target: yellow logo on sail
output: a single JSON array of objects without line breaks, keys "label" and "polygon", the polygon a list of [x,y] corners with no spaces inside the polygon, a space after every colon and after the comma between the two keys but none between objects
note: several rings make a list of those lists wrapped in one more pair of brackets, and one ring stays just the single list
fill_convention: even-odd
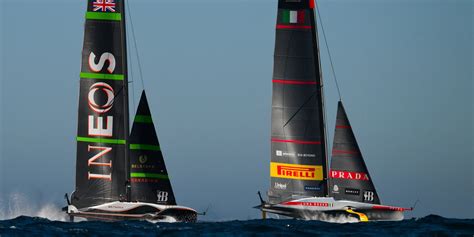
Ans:
[{"label": "yellow logo on sail", "polygon": [[323,180],[323,170],[322,166],[302,165],[291,164],[279,163],[271,162],[270,173],[272,177],[277,178],[281,178],[301,180]]}]

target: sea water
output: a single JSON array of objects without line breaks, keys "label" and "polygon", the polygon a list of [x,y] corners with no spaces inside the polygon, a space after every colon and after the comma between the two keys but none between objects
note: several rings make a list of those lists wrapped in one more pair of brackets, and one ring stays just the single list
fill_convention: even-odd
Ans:
[{"label": "sea water", "polygon": [[57,206],[53,204],[44,204],[33,208],[22,195],[13,195],[7,203],[0,203],[0,236],[110,236],[114,235],[137,236],[465,236],[474,237],[474,219],[450,219],[434,215],[424,217],[392,222],[381,222],[359,223],[356,218],[348,218],[344,216],[332,218],[321,216],[319,220],[308,221],[275,219],[277,216],[270,215],[271,219],[261,220],[184,223],[173,223],[172,218],[164,222],[153,223],[144,221],[103,222],[81,221],[72,223],[65,221],[68,219],[64,212]]}]

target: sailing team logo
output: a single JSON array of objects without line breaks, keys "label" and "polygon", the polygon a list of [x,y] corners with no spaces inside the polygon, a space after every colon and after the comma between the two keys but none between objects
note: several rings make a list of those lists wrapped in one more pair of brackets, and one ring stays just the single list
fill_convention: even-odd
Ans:
[{"label": "sailing team logo", "polygon": [[157,191],[157,201],[160,202],[166,202],[168,201],[168,197],[169,193],[164,191]]},{"label": "sailing team logo", "polygon": [[96,0],[92,3],[93,5],[93,11],[96,12],[100,11],[101,12],[115,12],[116,2],[115,4],[114,0]]},{"label": "sailing team logo", "polygon": [[281,178],[301,180],[323,180],[322,166],[305,165],[289,164],[271,162],[271,177],[277,178]]},{"label": "sailing team logo", "polygon": [[363,197],[364,195],[364,201],[373,202],[374,200],[374,192],[370,191],[365,191]]}]

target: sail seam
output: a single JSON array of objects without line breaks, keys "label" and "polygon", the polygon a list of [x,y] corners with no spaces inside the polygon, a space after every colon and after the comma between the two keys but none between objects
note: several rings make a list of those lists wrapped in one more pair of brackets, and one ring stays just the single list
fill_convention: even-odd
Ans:
[{"label": "sail seam", "polygon": [[321,141],[310,141],[294,140],[290,140],[276,139],[272,138],[271,141],[271,142],[278,143],[288,143],[305,144],[321,144]]},{"label": "sail seam", "polygon": [[292,80],[287,80],[276,79],[272,80],[273,83],[284,84],[302,85],[316,85],[317,83],[316,81],[312,81]]}]

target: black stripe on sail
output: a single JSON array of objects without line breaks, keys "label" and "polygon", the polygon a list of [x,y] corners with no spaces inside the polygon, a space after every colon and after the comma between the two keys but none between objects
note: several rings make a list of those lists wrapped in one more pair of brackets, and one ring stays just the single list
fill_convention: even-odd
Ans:
[{"label": "black stripe on sail", "polygon": [[268,194],[270,202],[277,203],[290,199],[292,195],[311,196],[326,196],[327,192],[326,181],[326,161],[324,119],[322,108],[322,96],[321,79],[319,67],[319,52],[316,37],[316,28],[311,0],[280,0],[277,19],[273,77],[272,116],[271,161],[270,167],[271,185]]},{"label": "black stripe on sail", "polygon": [[337,118],[335,132],[332,155],[330,175],[330,195],[339,200],[347,200],[377,204],[380,204],[380,201],[358,145],[343,105],[341,101],[338,104]]},{"label": "black stripe on sail", "polygon": [[136,201],[169,205],[176,205],[176,201],[166,167],[151,115],[145,92],[143,90],[136,115],[134,120],[130,137],[131,187],[131,200]]}]

